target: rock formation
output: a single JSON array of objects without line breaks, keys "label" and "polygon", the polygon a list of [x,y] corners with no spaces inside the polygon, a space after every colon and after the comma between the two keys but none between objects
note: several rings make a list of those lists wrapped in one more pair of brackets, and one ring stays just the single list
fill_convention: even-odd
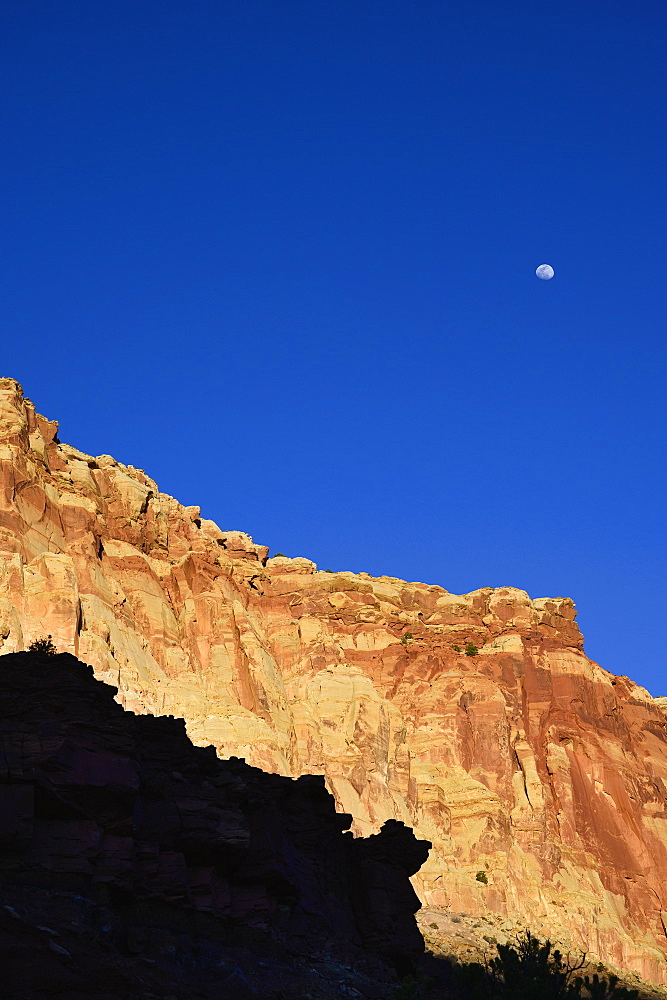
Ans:
[{"label": "rock formation", "polygon": [[532,599],[522,590],[486,588],[458,597],[437,586],[353,573],[323,573],[307,558],[268,558],[269,550],[239,531],[225,531],[163,493],[145,473],[104,455],[94,458],[58,441],[56,423],[39,416],[14,380],[0,380],[0,632],[2,653],[24,649],[31,640],[51,632],[57,646],[92,664],[97,677],[118,686],[120,702],[135,712],[183,716],[192,741],[282,775],[322,773],[341,810],[353,815],[356,834],[374,834],[388,818],[403,821],[434,844],[428,861],[413,881],[420,897],[431,909],[509,914],[537,932],[546,927],[608,961],[663,982],[667,948],[667,722],[663,704],[627,678],[613,676],[585,656],[571,599]]},{"label": "rock formation", "polygon": [[[55,656],[26,652],[0,657],[0,891],[10,929],[42,931],[43,944],[51,942],[62,982],[35,994],[99,996],[107,981],[87,982],[80,968],[80,942],[71,928],[78,927],[80,935],[100,938],[107,962],[122,955],[149,958],[165,973],[173,955],[188,986],[187,965],[210,972],[215,997],[241,997],[263,958],[275,976],[275,952],[289,965],[294,956],[345,964],[380,980],[413,970],[424,946],[413,915],[420,905],[409,880],[428,856],[429,843],[417,840],[403,824],[389,819],[380,833],[365,840],[344,832],[353,818],[338,813],[320,775],[291,778],[263,773],[236,758],[221,762],[212,747],[196,749],[188,738],[182,719],[129,714],[112,699],[117,690],[94,679],[92,669],[66,653]],[[228,952],[234,940],[244,942],[246,963],[225,986],[225,971],[235,971]],[[23,962],[14,979],[24,986],[29,977]],[[3,961],[3,989],[9,989],[7,954]],[[126,986],[118,969],[112,970],[117,987]]]}]

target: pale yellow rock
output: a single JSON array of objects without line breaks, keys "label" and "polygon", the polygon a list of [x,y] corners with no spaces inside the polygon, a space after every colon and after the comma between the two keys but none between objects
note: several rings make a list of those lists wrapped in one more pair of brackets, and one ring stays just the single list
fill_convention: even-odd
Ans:
[{"label": "pale yellow rock", "polygon": [[[363,574],[320,572],[310,559],[268,556],[268,550],[240,531],[222,530],[195,506],[183,507],[144,473],[104,455],[94,458],[56,441],[57,424],[38,415],[14,381],[0,379],[0,651],[16,651],[50,632],[57,646],[92,664],[98,677],[119,687],[118,700],[133,711],[183,716],[192,740],[282,774],[323,773],[342,810],[352,813],[356,833],[373,833],[389,817],[401,819],[434,844],[428,860],[414,881],[421,898],[435,915],[456,909],[479,921],[489,911],[585,947],[605,960],[664,981],[667,938],[661,914],[667,911],[667,699],[655,699],[627,678],[614,677],[585,656],[570,599],[530,598],[525,591],[505,586],[456,596],[437,586]],[[475,657],[455,651],[470,642],[480,650]],[[475,878],[479,870],[487,872],[486,886]]]}]

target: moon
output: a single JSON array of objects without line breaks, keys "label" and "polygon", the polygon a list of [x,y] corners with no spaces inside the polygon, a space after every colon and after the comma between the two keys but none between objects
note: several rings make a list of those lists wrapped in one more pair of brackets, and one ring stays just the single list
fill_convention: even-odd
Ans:
[{"label": "moon", "polygon": [[552,266],[548,264],[542,264],[537,267],[536,272],[537,277],[544,280],[548,280],[553,278],[555,272]]}]

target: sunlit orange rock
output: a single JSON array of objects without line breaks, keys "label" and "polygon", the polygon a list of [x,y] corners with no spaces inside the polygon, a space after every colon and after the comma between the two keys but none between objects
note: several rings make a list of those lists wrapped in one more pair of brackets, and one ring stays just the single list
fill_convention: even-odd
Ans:
[{"label": "sunlit orange rock", "polygon": [[[38,415],[14,380],[0,380],[0,652],[23,650],[33,639],[51,633],[57,646],[92,664],[98,677],[118,686],[123,705],[134,711],[184,716],[191,740],[279,774],[323,773],[342,811],[353,814],[357,833],[373,833],[390,817],[406,822],[435,846],[413,882],[428,908],[511,915],[535,931],[559,935],[609,961],[664,982],[667,951],[667,722],[663,703],[625,677],[615,677],[585,657],[571,599],[532,599],[522,590],[485,588],[458,597],[437,586],[353,573],[322,573],[309,559],[268,558],[268,550],[240,532],[223,530],[163,493],[144,472],[101,455],[93,458],[57,441],[57,424]],[[461,653],[469,642],[479,649],[477,655]],[[484,869],[487,885],[475,877]]]}]

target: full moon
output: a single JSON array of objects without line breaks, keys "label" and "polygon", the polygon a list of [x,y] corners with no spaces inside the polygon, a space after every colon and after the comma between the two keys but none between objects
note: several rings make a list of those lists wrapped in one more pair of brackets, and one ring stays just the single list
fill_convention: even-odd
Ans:
[{"label": "full moon", "polygon": [[535,274],[541,279],[546,280],[553,278],[555,272],[552,266],[548,264],[542,264],[537,267]]}]

